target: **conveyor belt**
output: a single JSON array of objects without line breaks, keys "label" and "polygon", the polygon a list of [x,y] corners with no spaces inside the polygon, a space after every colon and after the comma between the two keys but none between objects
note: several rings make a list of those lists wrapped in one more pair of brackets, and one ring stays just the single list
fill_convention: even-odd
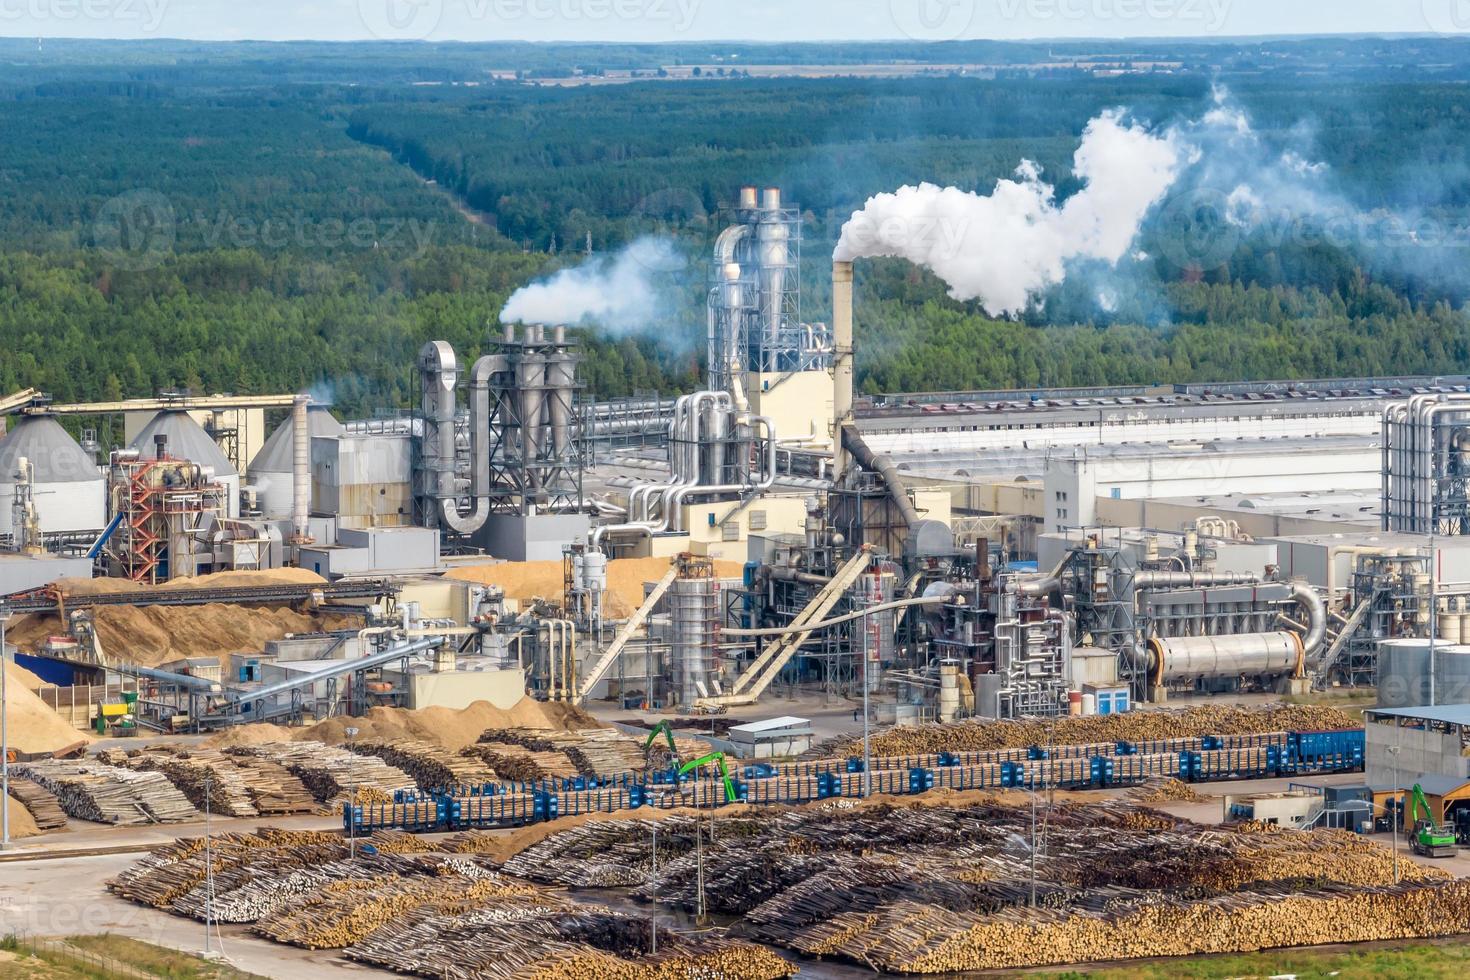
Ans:
[{"label": "conveyor belt", "polygon": [[[387,595],[395,595],[402,589],[388,580],[366,580],[333,584],[287,584],[230,588],[193,589],[171,588],[146,591],[65,596],[65,605],[68,610],[105,606],[186,606],[218,603],[284,605],[308,602],[318,593],[327,604],[348,599],[372,599]],[[31,592],[8,597],[3,603],[14,613],[45,613],[57,610],[56,596]]]}]

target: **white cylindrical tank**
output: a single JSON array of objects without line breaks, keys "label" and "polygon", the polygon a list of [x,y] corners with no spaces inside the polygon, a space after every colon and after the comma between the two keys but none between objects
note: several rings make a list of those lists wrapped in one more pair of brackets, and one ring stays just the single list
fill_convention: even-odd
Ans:
[{"label": "white cylindrical tank", "polygon": [[1409,638],[1382,641],[1377,645],[1376,680],[1379,706],[1389,708],[1421,706],[1427,703],[1430,653],[1430,641],[1426,639]]},{"label": "white cylindrical tank", "polygon": [[[248,482],[257,488],[260,508],[264,518],[283,519],[291,517],[294,499],[294,425],[288,417],[271,435],[251,462],[248,471]],[[333,417],[327,407],[313,404],[308,409],[308,429],[310,438],[338,438],[346,433],[344,426]]]},{"label": "white cylindrical tank", "polygon": [[1081,703],[1081,712],[1083,716],[1092,716],[1096,715],[1096,698],[1095,694],[1083,693]]},{"label": "white cylindrical tank", "polygon": [[1262,675],[1289,676],[1298,673],[1304,658],[1304,650],[1300,636],[1290,631],[1272,633],[1198,637],[1156,638],[1150,641],[1151,672],[1157,684],[1173,678],[1258,676]]},{"label": "white cylindrical tank", "polygon": [[1438,639],[1447,644],[1459,644],[1462,638],[1461,617],[1458,613],[1442,613],[1439,617],[1439,626]]},{"label": "white cylindrical tank", "polygon": [[107,525],[106,479],[94,461],[52,416],[39,415],[22,417],[0,443],[0,533],[13,533],[13,515],[19,460],[28,459],[32,467],[32,500],[42,534],[100,531]]}]

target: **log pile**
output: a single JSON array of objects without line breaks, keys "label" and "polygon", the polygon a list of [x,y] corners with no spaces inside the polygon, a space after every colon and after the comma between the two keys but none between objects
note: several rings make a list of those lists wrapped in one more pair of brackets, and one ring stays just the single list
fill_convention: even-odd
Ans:
[{"label": "log pile", "polygon": [[[985,722],[969,721],[951,724],[892,728],[871,737],[871,752],[877,756],[909,756],[948,752],[1022,749],[1038,745],[1134,742],[1193,737],[1259,734],[1293,731],[1331,731],[1361,727],[1361,723],[1339,709],[1328,706],[1279,704],[1260,708],[1209,705],[1169,711],[1136,711],[1118,715]],[[861,741],[846,736],[816,745],[802,757],[815,759],[861,755]]]},{"label": "log pile", "polygon": [[299,779],[317,802],[336,806],[350,798],[354,789],[364,791],[363,799],[372,790],[381,791],[389,800],[395,792],[415,789],[415,784],[403,771],[389,765],[374,755],[359,755],[345,749],[311,741],[303,741],[229,747],[226,752],[232,756],[262,758],[280,765]]},{"label": "log pile", "polygon": [[603,778],[640,771],[644,768],[645,757],[642,745],[638,740],[613,729],[592,729],[576,731],[551,731],[527,729],[489,729],[481,735],[478,746],[515,746],[532,753],[559,755],[567,759],[572,771],[566,774]]},{"label": "log pile", "polygon": [[563,752],[535,751],[520,745],[500,742],[489,742],[468,746],[461,753],[467,757],[477,759],[497,772],[502,779],[513,782],[535,782],[545,779],[569,778],[579,774],[577,768]]},{"label": "log pile", "polygon": [[394,742],[380,741],[354,742],[345,747],[356,754],[376,757],[407,774],[422,791],[434,791],[463,786],[474,786],[498,781],[499,777],[493,767],[474,757],[460,755],[441,745],[424,741],[411,740]]},{"label": "log pile", "polygon": [[198,819],[200,815],[186,797],[176,789],[161,772],[139,772],[89,761],[69,762],[46,760],[11,767],[14,773],[35,782],[54,795],[67,816],[89,821],[122,825],[177,822]]},{"label": "log pile", "polygon": [[59,801],[55,795],[32,780],[12,776],[9,783],[10,795],[23,805],[30,814],[38,829],[44,832],[64,828],[67,823],[67,816]]},{"label": "log pile", "polygon": [[253,804],[262,816],[274,816],[311,813],[318,809],[318,805],[301,779],[279,764],[263,757],[249,756],[226,756],[248,787]]},{"label": "log pile", "polygon": [[222,755],[211,756],[148,750],[129,758],[129,767],[141,771],[158,771],[167,777],[190,801],[198,810],[229,817],[255,817],[260,815],[250,790],[250,784],[240,769]]},{"label": "log pile", "polygon": [[1203,802],[1204,798],[1189,785],[1175,778],[1153,778],[1130,791],[1129,798],[1141,804],[1156,804],[1172,802],[1187,803]]}]

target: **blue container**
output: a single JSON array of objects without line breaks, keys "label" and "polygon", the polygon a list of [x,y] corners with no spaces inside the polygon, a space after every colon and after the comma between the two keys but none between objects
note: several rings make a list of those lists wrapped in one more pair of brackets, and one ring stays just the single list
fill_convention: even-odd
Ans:
[{"label": "blue container", "polygon": [[935,780],[933,771],[921,768],[911,768],[909,772],[909,792],[915,794],[926,792],[934,788]]}]

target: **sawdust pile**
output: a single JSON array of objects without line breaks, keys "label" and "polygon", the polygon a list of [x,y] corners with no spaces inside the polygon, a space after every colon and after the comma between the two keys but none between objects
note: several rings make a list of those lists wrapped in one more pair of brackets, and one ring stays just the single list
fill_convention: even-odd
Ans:
[{"label": "sawdust pile", "polygon": [[63,749],[89,740],[89,736],[65,721],[36,694],[28,688],[17,670],[12,665],[7,681],[5,705],[7,711],[8,745],[23,754],[58,752]]},{"label": "sawdust pile", "polygon": [[[105,654],[150,668],[185,657],[218,657],[223,659],[234,653],[260,653],[269,641],[281,639],[290,634],[306,634],[352,628],[353,621],[346,617],[303,614],[288,607],[267,607],[213,604],[198,606],[102,606],[92,611]],[[11,641],[25,651],[39,648],[49,636],[66,632],[60,621],[54,616],[31,616],[17,621],[8,635]]]},{"label": "sawdust pile", "polygon": [[8,811],[10,836],[15,839],[37,836],[41,833],[31,814],[21,802],[13,797],[7,797],[6,803]]},{"label": "sawdust pile", "polygon": [[53,584],[65,595],[80,596],[142,592],[156,590],[215,588],[242,588],[275,585],[324,585],[327,581],[315,573],[302,569],[285,568],[263,571],[231,571],[185,579],[179,579],[157,586],[153,586],[115,578],[62,579]]},{"label": "sawdust pile", "polygon": [[349,741],[345,730],[352,728],[357,730],[356,741],[397,741],[416,740],[431,741],[456,750],[475,743],[486,729],[505,728],[569,731],[603,727],[593,717],[575,706],[559,703],[545,703],[526,698],[508,710],[501,710],[486,702],[479,702],[461,710],[438,707],[416,710],[379,707],[358,718],[335,717],[306,728],[292,729],[270,724],[248,725],[229,730],[210,740],[212,746],[249,745],[291,740],[315,741],[336,745]]},{"label": "sawdust pile", "polygon": [[[449,579],[501,587],[507,598],[527,602],[538,597],[557,604],[563,600],[565,589],[564,564],[559,561],[545,561],[466,566],[448,572],[445,577]],[[627,618],[643,603],[645,583],[659,582],[669,570],[671,560],[666,558],[618,559],[608,564],[608,592],[604,603],[605,614],[612,619]],[[740,579],[744,568],[739,562],[715,561],[715,573],[719,578]]]}]

